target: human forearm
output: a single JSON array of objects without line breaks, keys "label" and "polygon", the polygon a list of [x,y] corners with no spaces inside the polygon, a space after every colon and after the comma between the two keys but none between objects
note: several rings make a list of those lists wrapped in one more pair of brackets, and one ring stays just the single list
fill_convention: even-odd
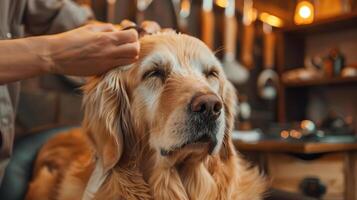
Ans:
[{"label": "human forearm", "polygon": [[139,49],[138,35],[136,31],[131,30],[120,31],[110,24],[89,25],[61,34],[5,41],[0,41],[0,84],[2,84],[28,78],[45,73],[52,73],[68,75],[89,76],[103,73],[113,68],[130,64],[136,61],[138,57]]},{"label": "human forearm", "polygon": [[32,77],[44,73],[46,69],[50,69],[52,64],[49,55],[48,57],[49,41],[48,43],[49,37],[45,36],[40,37],[33,37],[22,39],[10,40],[6,40],[0,41],[0,84],[3,84],[20,80]]}]

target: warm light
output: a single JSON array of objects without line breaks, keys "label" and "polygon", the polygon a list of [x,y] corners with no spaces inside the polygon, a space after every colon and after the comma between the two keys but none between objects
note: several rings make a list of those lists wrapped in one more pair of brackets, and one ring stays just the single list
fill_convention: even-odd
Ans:
[{"label": "warm light", "polygon": [[314,9],[313,4],[307,1],[301,1],[297,4],[294,17],[294,22],[299,25],[302,24],[308,24],[313,22],[314,16]]},{"label": "warm light", "polygon": [[306,19],[310,17],[311,13],[311,12],[310,8],[306,6],[302,6],[299,10],[299,14],[302,18]]},{"label": "warm light", "polygon": [[264,22],[270,25],[270,26],[277,27],[281,27],[283,26],[283,22],[279,17],[269,14],[265,12],[263,12],[259,15],[259,19]]},{"label": "warm light", "polygon": [[347,124],[352,124],[353,122],[353,116],[351,115],[347,116],[346,116],[345,120]]},{"label": "warm light", "polygon": [[308,120],[304,120],[302,121],[301,121],[300,125],[301,129],[306,130],[311,132],[311,131],[315,130],[315,125],[312,121]]},{"label": "warm light", "polygon": [[289,136],[289,132],[285,130],[283,130],[283,132],[282,130],[280,134],[282,138],[287,139]]},{"label": "warm light", "polygon": [[224,8],[227,7],[228,3],[228,0],[216,0],[215,2],[217,6]]},{"label": "warm light", "polygon": [[251,0],[244,0],[243,11],[243,18],[242,20],[244,25],[248,26],[250,25],[256,20],[257,16],[257,11],[254,7],[253,9],[253,1]]},{"label": "warm light", "polygon": [[302,135],[301,132],[300,132],[296,130],[291,130],[290,133],[290,137],[298,139],[300,139]]}]

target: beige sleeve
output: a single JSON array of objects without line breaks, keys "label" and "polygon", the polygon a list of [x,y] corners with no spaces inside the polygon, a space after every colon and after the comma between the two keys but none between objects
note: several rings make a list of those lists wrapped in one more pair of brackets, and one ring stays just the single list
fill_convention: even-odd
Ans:
[{"label": "beige sleeve", "polygon": [[93,18],[93,14],[89,8],[85,6],[81,6],[77,4],[71,0],[28,0],[24,17],[24,23],[26,28],[26,32],[32,35],[51,34],[63,32],[80,26],[84,24],[88,20]]}]

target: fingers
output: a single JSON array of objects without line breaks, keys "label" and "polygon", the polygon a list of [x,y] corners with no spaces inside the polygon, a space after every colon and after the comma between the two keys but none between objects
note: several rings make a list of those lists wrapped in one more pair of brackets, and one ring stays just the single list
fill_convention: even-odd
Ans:
[{"label": "fingers", "polygon": [[123,30],[125,31],[121,31],[110,33],[112,37],[115,42],[115,45],[122,45],[128,43],[138,42],[138,33],[134,30]]},{"label": "fingers", "polygon": [[[140,24],[140,28],[145,31],[140,33],[140,37],[141,37],[147,34],[153,34],[159,32],[161,29],[160,25],[157,23],[153,21],[145,21]],[[120,27],[123,29],[125,29],[131,27],[136,27],[136,24],[133,22],[128,20],[124,20],[120,23]]]},{"label": "fingers", "polygon": [[132,43],[128,43],[115,47],[111,53],[111,57],[118,58],[130,58],[137,59],[139,55],[140,47],[140,43],[138,42],[134,42]]},{"label": "fingers", "polygon": [[130,27],[136,26],[137,25],[133,22],[129,20],[124,19],[126,20],[121,21],[120,25],[122,28],[123,29]]}]

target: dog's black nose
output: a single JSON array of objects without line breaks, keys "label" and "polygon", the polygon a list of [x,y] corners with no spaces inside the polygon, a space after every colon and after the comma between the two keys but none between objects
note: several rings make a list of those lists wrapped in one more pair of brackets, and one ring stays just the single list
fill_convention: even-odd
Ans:
[{"label": "dog's black nose", "polygon": [[193,112],[203,114],[214,119],[217,119],[221,111],[222,107],[222,103],[218,96],[214,94],[200,94],[202,95],[197,95],[193,97],[190,107]]}]

